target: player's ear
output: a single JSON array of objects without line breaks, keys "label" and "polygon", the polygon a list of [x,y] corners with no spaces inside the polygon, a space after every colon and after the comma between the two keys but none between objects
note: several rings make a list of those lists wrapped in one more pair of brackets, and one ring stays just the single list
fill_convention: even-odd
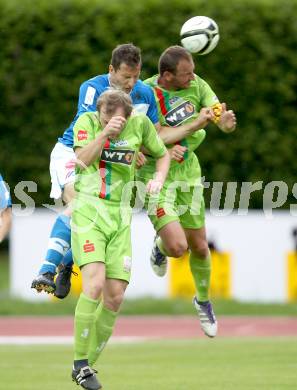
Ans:
[{"label": "player's ear", "polygon": [[109,68],[109,73],[115,72],[114,71],[114,69],[112,65],[110,63]]},{"label": "player's ear", "polygon": [[171,81],[174,75],[172,75],[174,74],[168,71],[165,71],[163,74],[164,79],[170,81]]}]

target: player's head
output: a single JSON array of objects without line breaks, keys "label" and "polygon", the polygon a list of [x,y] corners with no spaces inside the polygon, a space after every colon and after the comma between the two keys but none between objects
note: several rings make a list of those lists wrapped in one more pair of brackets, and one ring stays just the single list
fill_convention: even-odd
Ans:
[{"label": "player's head", "polygon": [[109,66],[110,79],[111,85],[123,90],[124,92],[129,93],[132,89],[139,78],[140,73],[141,69],[141,52],[139,48],[130,43],[128,44],[123,44],[118,46],[113,50],[112,55],[111,62]]},{"label": "player's head", "polygon": [[190,86],[190,82],[194,79],[194,71],[195,67],[192,56],[187,50],[180,46],[171,46],[164,51],[161,55],[159,61],[159,72],[160,76],[165,82],[167,86],[171,89],[176,90],[188,88]]},{"label": "player's head", "polygon": [[101,124],[104,128],[106,125],[113,116],[121,116],[127,119],[131,115],[133,108],[132,101],[129,95],[124,92],[120,90],[107,90],[99,96],[96,106],[97,110],[99,114]]}]

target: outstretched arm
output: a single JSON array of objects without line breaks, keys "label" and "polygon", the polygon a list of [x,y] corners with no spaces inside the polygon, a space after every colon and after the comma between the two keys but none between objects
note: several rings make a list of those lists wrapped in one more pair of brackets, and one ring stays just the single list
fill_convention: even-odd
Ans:
[{"label": "outstretched arm", "polygon": [[207,108],[202,108],[200,112],[198,117],[191,122],[176,127],[162,126],[158,123],[155,126],[160,137],[163,140],[164,144],[173,144],[183,139],[192,134],[196,131],[205,127],[210,121],[214,119],[214,115],[211,108],[205,107]]}]

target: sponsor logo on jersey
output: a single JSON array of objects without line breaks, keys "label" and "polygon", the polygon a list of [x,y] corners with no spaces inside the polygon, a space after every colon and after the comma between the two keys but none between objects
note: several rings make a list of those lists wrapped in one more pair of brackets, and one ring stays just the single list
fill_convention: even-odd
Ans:
[{"label": "sponsor logo on jersey", "polygon": [[124,272],[128,272],[128,274],[131,270],[132,261],[131,257],[127,256],[124,256],[123,262],[123,266]]},{"label": "sponsor logo on jersey", "polygon": [[89,243],[91,242],[88,240],[86,240],[86,242],[83,247],[84,253],[94,252],[95,251],[95,247],[93,243]]},{"label": "sponsor logo on jersey", "polygon": [[131,115],[145,114],[146,115],[148,111],[149,107],[149,104],[141,103],[137,103],[139,104],[133,104],[133,110]]},{"label": "sponsor logo on jersey", "polygon": [[169,99],[169,101],[170,106],[171,106],[179,100],[180,100],[180,98],[176,96],[175,96]]},{"label": "sponsor logo on jersey", "polygon": [[88,134],[86,130],[79,130],[78,132],[77,139],[78,137],[78,141],[82,141],[87,139],[88,138]]},{"label": "sponsor logo on jersey", "polygon": [[115,147],[122,147],[130,145],[128,144],[130,143],[126,140],[117,140],[119,141],[115,141],[114,144]]},{"label": "sponsor logo on jersey", "polygon": [[170,126],[173,127],[177,126],[184,121],[192,116],[195,112],[195,108],[193,104],[189,101],[185,101],[173,109],[168,112],[165,116],[166,123]]},{"label": "sponsor logo on jersey", "polygon": [[91,105],[93,104],[96,91],[97,90],[93,87],[89,86],[87,89],[85,97],[84,102],[86,105]]},{"label": "sponsor logo on jersey", "polygon": [[117,163],[128,165],[131,165],[134,157],[135,151],[131,150],[122,150],[116,149],[118,150],[104,148],[101,155],[101,160],[106,162]]},{"label": "sponsor logo on jersey", "polygon": [[157,217],[158,219],[162,217],[166,214],[164,208],[158,208],[156,212]]}]

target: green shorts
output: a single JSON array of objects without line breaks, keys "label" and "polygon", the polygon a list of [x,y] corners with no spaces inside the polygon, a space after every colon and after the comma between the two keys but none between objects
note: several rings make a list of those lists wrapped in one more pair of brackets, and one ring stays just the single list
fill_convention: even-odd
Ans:
[{"label": "green shorts", "polygon": [[[187,187],[183,185],[179,187],[172,189],[172,187],[165,185],[162,190],[158,198],[150,197],[146,197],[145,208],[147,209],[148,215],[157,232],[167,224],[173,221],[178,221],[183,228],[198,229],[204,226],[205,222],[205,206],[201,186],[191,186]],[[174,187],[177,185],[176,182]]]},{"label": "green shorts", "polygon": [[[158,196],[146,196],[144,205],[149,217],[157,232],[164,226],[173,221],[178,221],[183,228],[198,229],[205,225],[205,207],[203,195],[203,186],[201,183],[201,170],[196,156],[185,161],[177,167],[170,170],[162,190]],[[143,170],[138,173],[137,179],[145,185],[153,176],[146,171]],[[139,198],[144,196],[138,194]]]},{"label": "green shorts", "polygon": [[[131,247],[131,235],[130,222],[124,222],[120,215],[119,205],[109,205],[102,210],[93,205],[76,203],[71,220],[71,244],[73,253],[74,263],[80,267],[84,265],[95,262],[101,262],[105,263],[106,278],[119,279],[129,282],[131,271],[131,256],[132,252]],[[109,203],[104,201],[103,204]]]}]

